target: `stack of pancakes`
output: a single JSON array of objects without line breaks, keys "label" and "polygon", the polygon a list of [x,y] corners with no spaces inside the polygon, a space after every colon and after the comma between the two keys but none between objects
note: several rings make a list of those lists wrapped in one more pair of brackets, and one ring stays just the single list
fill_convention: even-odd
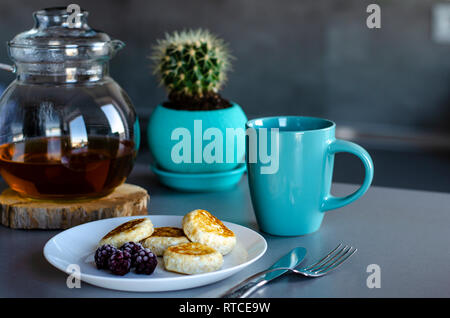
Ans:
[{"label": "stack of pancakes", "polygon": [[150,249],[158,256],[162,256],[166,270],[186,274],[196,274],[214,271],[220,269],[223,263],[223,255],[229,254],[236,244],[236,237],[234,233],[224,225],[221,221],[206,210],[197,209],[188,213],[183,217],[182,224],[182,228],[172,227],[160,227],[154,228],[152,223],[149,218],[136,219],[125,223],[114,229],[110,232],[100,241],[100,245],[109,244],[119,247],[128,241],[139,242],[145,247]]}]

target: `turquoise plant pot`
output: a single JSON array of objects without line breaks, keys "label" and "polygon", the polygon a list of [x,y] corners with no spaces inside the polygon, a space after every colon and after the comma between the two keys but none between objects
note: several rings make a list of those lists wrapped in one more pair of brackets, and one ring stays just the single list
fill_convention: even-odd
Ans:
[{"label": "turquoise plant pot", "polygon": [[239,105],[233,103],[232,107],[223,109],[203,111],[175,110],[158,105],[150,116],[147,133],[149,147],[155,162],[160,169],[182,173],[207,173],[231,170],[237,167],[239,163],[244,162],[245,150],[245,125],[247,121],[247,117]]}]

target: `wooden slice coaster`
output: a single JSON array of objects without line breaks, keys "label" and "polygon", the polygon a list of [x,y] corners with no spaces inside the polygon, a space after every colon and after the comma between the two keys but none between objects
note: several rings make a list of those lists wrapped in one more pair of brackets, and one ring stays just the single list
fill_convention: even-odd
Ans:
[{"label": "wooden slice coaster", "polygon": [[108,218],[125,216],[144,215],[148,215],[147,204],[149,196],[146,190],[138,186],[129,184],[123,184],[114,190],[114,192],[105,197],[79,201],[53,201],[35,200],[22,197],[16,192],[10,189],[3,191],[0,195],[0,219],[2,224],[11,228],[20,229],[66,229],[84,223],[91,221]]}]

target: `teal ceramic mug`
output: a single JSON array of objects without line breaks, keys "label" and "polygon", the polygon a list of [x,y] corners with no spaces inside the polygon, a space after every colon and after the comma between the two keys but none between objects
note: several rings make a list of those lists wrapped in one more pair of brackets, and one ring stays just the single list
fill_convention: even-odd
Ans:
[{"label": "teal ceramic mug", "polygon": [[[284,116],[254,119],[247,122],[247,142],[246,142],[248,178],[252,202],[256,217],[261,230],[270,234],[284,236],[292,236],[308,234],[318,230],[322,222],[325,212],[342,207],[358,199],[368,190],[373,178],[373,162],[367,151],[357,144],[335,138],[335,123],[325,119],[309,117]],[[330,194],[334,162],[334,155],[339,152],[348,152],[360,158],[365,168],[365,177],[361,187],[352,194],[344,197],[336,197]]]}]

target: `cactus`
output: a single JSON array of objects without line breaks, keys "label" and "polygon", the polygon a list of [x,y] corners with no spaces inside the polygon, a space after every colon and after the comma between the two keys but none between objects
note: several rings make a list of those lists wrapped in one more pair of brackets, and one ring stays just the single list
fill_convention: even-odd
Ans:
[{"label": "cactus", "polygon": [[179,97],[191,99],[199,99],[216,94],[223,86],[226,79],[226,74],[230,67],[230,61],[231,57],[226,44],[220,39],[213,35],[207,30],[199,29],[177,32],[166,34],[165,39],[159,40],[153,48],[151,58],[154,63],[154,73],[158,75],[161,85],[165,86],[169,93],[169,97]]}]

